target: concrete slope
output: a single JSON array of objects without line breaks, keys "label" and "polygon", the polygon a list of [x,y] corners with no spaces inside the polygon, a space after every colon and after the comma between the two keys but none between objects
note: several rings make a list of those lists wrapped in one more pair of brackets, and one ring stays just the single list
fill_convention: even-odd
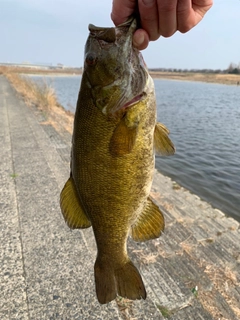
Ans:
[{"label": "concrete slope", "polygon": [[164,235],[159,239],[140,244],[129,240],[128,246],[130,255],[142,273],[148,294],[147,300],[132,302],[122,298],[103,306],[98,304],[95,294],[93,268],[96,255],[96,247],[91,229],[70,231],[65,224],[60,212],[59,203],[59,194],[69,174],[69,157],[71,145],[71,136],[63,131],[59,134],[51,125],[47,125],[43,116],[37,109],[27,107],[4,77],[0,77],[0,197],[0,264],[0,319],[140,319],[162,319],[166,318],[174,320],[221,319],[235,320],[240,319],[240,240],[239,223],[223,214],[184,189],[179,187],[168,178],[156,173],[152,191],[152,195],[163,210],[166,221],[166,229]]}]

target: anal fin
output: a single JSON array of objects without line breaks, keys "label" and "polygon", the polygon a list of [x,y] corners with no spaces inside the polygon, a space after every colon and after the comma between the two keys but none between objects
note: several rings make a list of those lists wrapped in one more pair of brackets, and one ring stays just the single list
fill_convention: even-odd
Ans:
[{"label": "anal fin", "polygon": [[67,181],[60,195],[60,205],[63,216],[69,228],[74,229],[83,228],[87,228],[91,226],[91,223],[87,217],[82,207],[75,185],[75,184],[73,179],[71,175],[70,177]]},{"label": "anal fin", "polygon": [[142,212],[139,216],[136,222],[132,225],[131,230],[131,234],[132,238],[136,241],[144,241],[157,238],[159,237],[164,229],[164,218],[162,213],[157,205],[152,201],[150,197],[148,197],[145,207]]}]

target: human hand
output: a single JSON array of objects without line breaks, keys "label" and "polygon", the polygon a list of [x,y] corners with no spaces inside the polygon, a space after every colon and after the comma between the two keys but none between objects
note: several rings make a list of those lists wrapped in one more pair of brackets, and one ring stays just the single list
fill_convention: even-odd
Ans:
[{"label": "human hand", "polygon": [[133,45],[140,50],[145,49],[148,45],[149,41],[157,40],[160,36],[169,37],[173,35],[178,30],[183,33],[187,32],[200,22],[206,13],[211,7],[213,4],[213,0],[113,0],[111,17],[116,26],[126,21],[128,17],[137,12],[140,16],[141,28],[136,31],[133,37]]}]

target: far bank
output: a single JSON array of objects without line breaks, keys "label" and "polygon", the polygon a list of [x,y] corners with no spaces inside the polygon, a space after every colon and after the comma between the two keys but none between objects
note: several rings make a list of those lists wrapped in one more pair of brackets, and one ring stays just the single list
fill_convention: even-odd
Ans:
[{"label": "far bank", "polygon": [[209,73],[187,72],[166,72],[154,71],[150,71],[150,73],[153,78],[164,79],[174,80],[189,81],[197,81],[209,83],[214,83],[230,85],[240,85],[240,75],[238,74],[213,73]]},{"label": "far bank", "polygon": [[[240,74],[217,73],[211,72],[213,73],[203,72],[179,72],[171,71],[173,72],[165,71],[156,71],[150,70],[149,73],[153,78],[174,80],[187,81],[197,81],[209,83],[214,83],[230,85],[240,85]],[[31,74],[45,76],[43,75],[56,76],[61,76],[82,75],[82,68],[75,68],[53,69],[34,68],[20,67],[6,67],[0,66],[0,74],[12,73],[25,74]]]}]

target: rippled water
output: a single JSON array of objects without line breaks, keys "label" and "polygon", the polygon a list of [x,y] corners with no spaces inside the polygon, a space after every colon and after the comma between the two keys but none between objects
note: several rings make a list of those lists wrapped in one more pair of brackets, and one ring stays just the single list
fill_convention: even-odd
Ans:
[{"label": "rippled water", "polygon": [[[176,154],[172,157],[156,158],[156,164],[157,169],[177,182],[224,212],[240,220],[240,87],[205,83],[164,80],[155,80],[158,112],[158,120],[167,125],[171,132],[171,137],[177,149]],[[46,80],[55,88],[60,103],[67,109],[72,110],[76,103],[80,81],[80,77],[58,77]]]},{"label": "rippled water", "polygon": [[226,213],[240,220],[240,88],[236,86],[231,86],[192,82],[168,81],[157,80],[155,83],[158,106],[158,120],[167,125],[171,132],[171,137],[177,149],[175,156],[167,158],[156,158],[156,166],[159,171],[171,177],[180,184],[209,202],[214,206],[221,209]]}]

